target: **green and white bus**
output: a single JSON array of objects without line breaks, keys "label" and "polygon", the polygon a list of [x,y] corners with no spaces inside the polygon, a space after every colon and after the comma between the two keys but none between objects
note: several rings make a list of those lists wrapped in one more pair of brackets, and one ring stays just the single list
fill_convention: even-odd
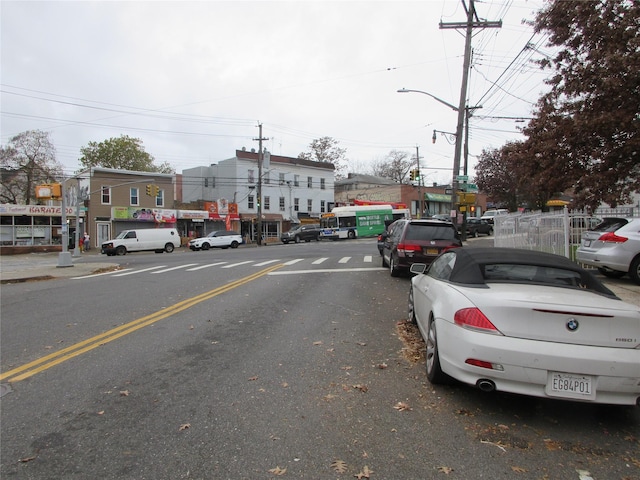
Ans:
[{"label": "green and white bus", "polygon": [[400,218],[410,218],[410,214],[408,209],[393,209],[391,205],[367,205],[365,206],[344,206],[332,208],[331,213],[322,214],[320,222],[321,229],[320,238],[330,239],[334,240],[341,239],[351,239],[361,237],[371,237],[376,236],[383,232],[389,223]]}]

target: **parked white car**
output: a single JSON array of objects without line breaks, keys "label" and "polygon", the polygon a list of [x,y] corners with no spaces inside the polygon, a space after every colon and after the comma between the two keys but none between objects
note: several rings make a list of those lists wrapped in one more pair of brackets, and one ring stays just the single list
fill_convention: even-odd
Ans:
[{"label": "parked white car", "polygon": [[102,243],[101,248],[101,253],[108,256],[119,255],[125,255],[130,252],[149,251],[154,251],[157,253],[161,253],[165,252],[170,253],[176,248],[180,247],[181,241],[178,233],[175,228],[151,228],[145,229],[126,230],[121,232],[115,238]]},{"label": "parked white car", "polygon": [[640,313],[637,306],[621,301],[592,274],[565,257],[517,248],[452,248],[437,258],[429,265],[413,263],[409,298],[409,319],[417,324],[426,344],[426,362],[427,376],[431,383],[446,383],[453,379],[489,392],[494,390],[538,397],[607,404],[640,405]]},{"label": "parked white car", "polygon": [[494,223],[494,217],[502,215],[506,215],[510,212],[506,209],[495,209],[493,210],[488,210],[482,215],[481,220],[485,220],[489,223],[493,225]]},{"label": "parked white car", "polygon": [[242,237],[239,233],[232,231],[214,231],[203,237],[190,240],[188,245],[190,249],[194,251],[201,250],[208,250],[211,248],[220,248],[224,249],[229,248],[237,248],[243,241]]}]

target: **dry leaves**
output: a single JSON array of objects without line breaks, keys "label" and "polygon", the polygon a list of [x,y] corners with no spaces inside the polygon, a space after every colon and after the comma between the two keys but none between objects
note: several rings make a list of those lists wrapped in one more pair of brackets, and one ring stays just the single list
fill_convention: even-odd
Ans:
[{"label": "dry leaves", "polygon": [[285,474],[287,470],[287,468],[284,468],[284,469],[278,466],[277,466],[274,468],[269,470],[270,473],[277,476],[281,476]]},{"label": "dry leaves", "polygon": [[365,393],[368,391],[368,387],[366,385],[358,384],[357,385],[353,385],[353,388],[356,389],[360,390],[361,392]]},{"label": "dry leaves", "polygon": [[439,468],[438,466],[438,471],[441,473],[449,474],[454,471],[454,469],[450,467],[444,466],[440,466]]},{"label": "dry leaves", "polygon": [[336,472],[341,473],[345,473],[347,469],[347,463],[341,460],[335,460],[335,461],[331,463],[331,468],[333,468]]},{"label": "dry leaves", "polygon": [[408,411],[412,410],[410,406],[407,403],[403,402],[398,402],[393,408],[399,411]]},{"label": "dry leaves", "polygon": [[120,396],[129,396],[130,392],[127,390],[122,390],[119,392]]},{"label": "dry leaves", "polygon": [[190,423],[187,423],[180,425],[179,430],[180,431],[186,430],[190,428],[191,427]]},{"label": "dry leaves", "polygon": [[527,470],[521,467],[516,466],[512,466],[511,468],[513,472],[518,473],[526,473],[527,471]]},{"label": "dry leaves", "polygon": [[371,474],[373,473],[373,470],[371,470],[365,465],[360,473],[354,475],[354,477],[359,478],[357,479],[361,480],[364,478],[369,479]]}]

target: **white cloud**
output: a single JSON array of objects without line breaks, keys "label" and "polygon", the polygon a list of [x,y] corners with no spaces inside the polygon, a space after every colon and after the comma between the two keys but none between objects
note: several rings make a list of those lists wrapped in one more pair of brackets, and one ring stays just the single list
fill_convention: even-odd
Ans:
[{"label": "white cloud", "polygon": [[[125,134],[141,139],[158,163],[168,161],[178,170],[231,157],[237,147],[257,147],[258,121],[263,123],[268,146],[274,153],[296,157],[315,138],[328,135],[337,139],[357,166],[382,157],[394,148],[414,152],[417,144],[428,167],[451,168],[454,148],[440,137],[435,145],[431,143],[432,130],[455,131],[457,114],[424,95],[395,93],[400,87],[423,90],[458,105],[464,40],[461,31],[439,29],[438,22],[465,21],[460,1],[342,1],[48,2],[5,1],[1,2],[2,84],[1,139],[4,145],[12,135],[31,129],[50,130],[60,159],[71,173],[78,165],[79,149],[90,141],[99,141]],[[504,22],[502,29],[478,31],[474,37],[474,65],[469,86],[469,102],[482,99],[483,107],[476,115],[499,116],[527,116],[542,87],[542,76],[523,63],[501,79],[501,88],[484,95],[528,42],[533,31],[520,20],[530,18],[541,2],[506,1],[476,4],[480,17]],[[471,153],[477,155],[483,148],[500,147],[506,140],[518,138],[514,122],[472,119]],[[431,178],[445,182],[452,173],[434,170]]]}]

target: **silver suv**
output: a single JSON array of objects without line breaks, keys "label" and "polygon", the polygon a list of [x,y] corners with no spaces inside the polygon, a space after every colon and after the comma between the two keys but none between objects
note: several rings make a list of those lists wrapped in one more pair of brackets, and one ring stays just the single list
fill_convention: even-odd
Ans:
[{"label": "silver suv", "polygon": [[581,243],[576,253],[578,262],[598,268],[599,272],[608,277],[619,278],[628,274],[635,283],[640,284],[640,218],[631,219],[618,218],[614,219],[606,219],[592,230],[587,231],[583,233]]}]

